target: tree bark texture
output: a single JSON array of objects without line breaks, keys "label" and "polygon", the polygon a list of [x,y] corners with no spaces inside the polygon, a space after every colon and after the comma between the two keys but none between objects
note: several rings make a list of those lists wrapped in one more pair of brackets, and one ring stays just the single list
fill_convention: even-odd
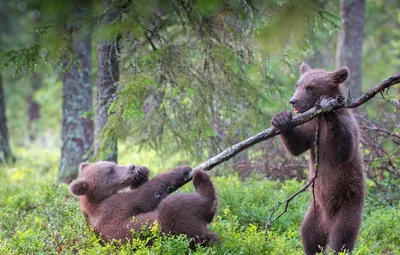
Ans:
[{"label": "tree bark texture", "polygon": [[[109,116],[108,112],[110,105],[116,97],[117,87],[119,80],[119,65],[118,61],[119,45],[119,36],[117,35],[113,40],[105,41],[101,41],[98,46],[98,63],[97,86],[97,99],[95,123],[95,136],[94,151],[97,159],[116,162],[118,158],[117,143],[117,137],[116,135],[105,137],[102,133],[103,128],[107,124]],[[114,8],[112,8],[113,4],[113,0],[104,0],[103,5],[108,8],[108,12],[104,16],[104,22],[107,24],[119,19],[121,14]]]},{"label": "tree bark texture", "polygon": [[1,73],[0,75],[0,165],[9,161],[13,161],[14,159],[11,150],[9,142],[8,130],[7,126],[6,109],[5,100],[3,86],[3,81]]},{"label": "tree bark texture", "polygon": [[348,66],[350,73],[349,78],[342,84],[344,93],[347,97],[349,92],[351,98],[359,97],[361,94],[362,59],[362,48],[364,37],[364,27],[365,5],[365,0],[340,0],[340,14],[342,18],[342,29],[339,33],[338,38],[338,45],[336,55],[336,67]]},{"label": "tree bark texture", "polygon": [[69,65],[69,69],[64,73],[63,80],[63,97],[62,138],[62,150],[59,171],[59,180],[68,183],[77,177],[79,164],[87,159],[86,155],[89,151],[93,143],[93,119],[82,117],[82,114],[86,112],[92,112],[93,94],[91,47],[91,36],[89,34],[81,38],[73,37],[73,45],[80,67],[73,63],[64,62],[64,68]]},{"label": "tree bark texture", "polygon": [[[400,83],[400,72],[395,74],[381,82],[357,98],[346,98],[342,97],[330,98],[324,98],[319,101],[316,106],[305,112],[294,117],[291,122],[291,127],[293,128],[309,121],[316,117],[328,112],[331,112],[340,108],[355,108],[365,103],[379,93],[383,93],[390,88],[390,86]],[[226,149],[217,155],[213,157],[194,168],[192,170],[187,176],[183,182],[169,188],[169,193],[173,192],[191,180],[195,172],[199,170],[207,171],[224,162],[230,159],[242,151],[256,144],[281,134],[281,130],[279,130],[274,127],[271,127],[249,138]]]},{"label": "tree bark texture", "polygon": [[117,89],[117,84],[119,80],[119,69],[117,57],[118,47],[118,40],[111,42],[100,42],[98,48],[98,64],[97,87],[97,99],[95,123],[95,153],[99,159],[109,161],[117,162],[117,137],[102,137],[101,131],[108,122],[108,110],[116,95]]}]

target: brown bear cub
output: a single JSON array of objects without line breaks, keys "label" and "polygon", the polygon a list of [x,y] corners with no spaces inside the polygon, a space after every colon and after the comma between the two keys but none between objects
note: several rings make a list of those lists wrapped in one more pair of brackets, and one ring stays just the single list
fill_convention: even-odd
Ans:
[{"label": "brown bear cub", "polygon": [[[145,167],[135,167],[134,165],[124,166],[111,162],[102,161],[95,163],[84,163],[80,164],[79,177],[70,185],[71,193],[80,196],[81,208],[88,222],[105,241],[118,240],[124,243],[132,238],[131,230],[140,231],[145,224],[152,224],[157,219],[163,233],[184,234],[191,238],[190,247],[194,248],[196,243],[207,244],[219,240],[218,234],[212,232],[207,229],[207,224],[213,220],[217,210],[217,197],[215,189],[208,175],[204,171],[199,171],[192,177],[196,192],[190,193],[168,195],[167,191],[169,187],[180,184],[191,170],[191,167],[178,167],[174,169],[160,174],[148,181],[149,169]],[[131,190],[118,192],[122,189],[130,186]]]},{"label": "brown bear cub", "polygon": [[[343,251],[352,251],[356,242],[360,227],[364,202],[364,183],[363,162],[359,147],[359,136],[358,125],[351,112],[347,109],[342,108],[330,113],[325,114],[321,117],[320,128],[319,159],[319,169],[318,176],[315,181],[315,200],[311,204],[301,226],[301,237],[306,254],[315,254],[328,246],[336,252]],[[321,97],[336,97],[342,95],[339,85],[347,79],[349,71],[345,66],[333,72],[317,69],[312,69],[307,65],[303,63],[300,68],[301,75],[290,103],[296,113],[302,113],[312,108]],[[296,156],[310,149],[309,178],[313,178],[315,157],[314,142],[317,123],[315,119],[302,125],[293,128],[289,125],[292,118],[291,112],[286,111],[277,114],[271,119],[271,124],[282,131],[280,137],[288,152]]]}]

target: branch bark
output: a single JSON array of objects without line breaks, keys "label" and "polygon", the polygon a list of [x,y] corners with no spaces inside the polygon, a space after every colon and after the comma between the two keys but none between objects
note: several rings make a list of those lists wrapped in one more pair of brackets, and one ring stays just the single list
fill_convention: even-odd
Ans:
[{"label": "branch bark", "polygon": [[[378,84],[357,98],[346,98],[342,97],[332,98],[325,98],[321,100],[319,106],[311,109],[301,114],[294,117],[291,124],[294,127],[305,123],[324,113],[331,112],[340,108],[355,108],[365,103],[379,93],[383,93],[391,86],[400,83],[400,72],[398,72]],[[195,172],[199,170],[207,171],[220,164],[230,159],[242,151],[256,144],[269,139],[280,134],[281,131],[273,127],[271,127],[245,140],[230,147],[203,163],[192,169],[183,182],[175,186],[169,188],[169,193],[174,192],[182,186],[190,181]]]}]

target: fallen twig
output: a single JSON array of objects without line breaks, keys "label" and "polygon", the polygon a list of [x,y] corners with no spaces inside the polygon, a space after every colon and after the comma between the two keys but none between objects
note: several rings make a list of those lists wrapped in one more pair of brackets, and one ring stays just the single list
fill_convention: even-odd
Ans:
[{"label": "fallen twig", "polygon": [[[301,114],[296,116],[292,119],[291,126],[294,127],[305,123],[324,113],[330,112],[340,108],[354,108],[363,104],[379,93],[393,85],[400,83],[400,72],[398,72],[378,84],[366,92],[356,99],[340,97],[334,98],[326,98],[322,100],[318,109],[314,107],[307,111]],[[240,152],[256,144],[269,139],[280,134],[281,131],[273,127],[271,127],[245,140],[226,149],[220,153],[194,168],[192,170],[188,175],[183,182],[173,187],[168,188],[170,193],[175,191],[185,184],[189,182],[196,171],[201,170],[207,171],[238,154]]]}]

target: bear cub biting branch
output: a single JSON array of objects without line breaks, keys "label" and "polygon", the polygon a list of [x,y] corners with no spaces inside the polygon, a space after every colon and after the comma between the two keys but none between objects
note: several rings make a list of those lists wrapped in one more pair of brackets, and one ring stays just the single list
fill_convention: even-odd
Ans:
[{"label": "bear cub biting branch", "polygon": [[[163,233],[184,234],[191,238],[190,247],[194,248],[196,243],[206,244],[220,240],[218,234],[207,230],[207,224],[211,223],[217,211],[217,197],[215,189],[208,175],[204,171],[199,171],[192,177],[196,192],[168,195],[168,188],[182,183],[186,176],[191,171],[191,167],[178,167],[174,169],[160,174],[148,181],[149,168],[131,165],[124,166],[111,162],[102,161],[94,163],[84,163],[80,164],[79,177],[70,186],[71,192],[80,197],[81,207],[89,225],[93,227],[95,232],[100,235],[105,241],[118,240],[123,244],[132,238],[131,230],[140,231],[144,224],[153,224],[157,219]],[[130,187],[131,191],[119,192],[122,188]]]},{"label": "bear cub biting branch", "polygon": [[[358,125],[352,114],[348,109],[342,108],[330,113],[326,113],[321,116],[320,129],[319,156],[319,171],[314,183],[315,198],[315,208],[312,200],[301,227],[301,235],[304,249],[307,254],[315,254],[328,246],[336,252],[353,250],[360,228],[365,195],[363,163],[359,148],[359,136]],[[296,113],[302,113],[312,108],[321,97],[335,97],[343,95],[339,85],[345,81],[350,73],[346,66],[333,72],[317,69],[311,69],[308,65],[303,63],[300,68],[301,75],[297,84],[295,93],[289,102]],[[288,152],[296,156],[310,149],[309,176],[310,180],[314,175],[315,152],[314,143],[317,123],[315,119],[296,127],[292,128],[290,124],[292,113],[287,111],[276,114],[271,120],[271,124],[282,131],[280,137]]]}]

